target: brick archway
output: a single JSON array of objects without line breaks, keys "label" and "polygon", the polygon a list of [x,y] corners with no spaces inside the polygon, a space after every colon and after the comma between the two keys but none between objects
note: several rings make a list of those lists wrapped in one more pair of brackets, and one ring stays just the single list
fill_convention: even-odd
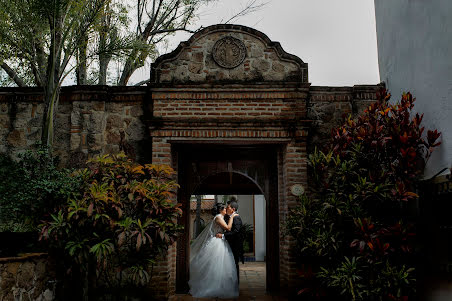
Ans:
[{"label": "brick archway", "polygon": [[[296,197],[290,194],[290,185],[297,184],[307,185],[306,164],[306,141],[310,122],[307,117],[307,102],[310,87],[307,74],[307,64],[297,57],[286,53],[278,42],[273,42],[264,34],[248,27],[233,25],[215,25],[207,28],[197,33],[171,53],[158,58],[151,68],[151,99],[150,110],[153,116],[147,121],[152,141],[152,162],[170,164],[177,170],[181,188],[178,192],[178,201],[185,205],[184,211],[188,213],[188,198],[203,178],[217,172],[240,172],[252,178],[263,191],[268,204],[267,289],[272,291],[292,285],[296,278],[295,270],[296,266],[295,259],[289,252],[292,241],[281,232],[281,225],[285,222],[288,210],[296,201]],[[167,289],[170,295],[176,290],[182,292],[187,291],[188,271],[188,236],[184,235],[169,251],[168,257],[161,268],[168,271]],[[244,44],[242,49],[246,51],[244,61],[236,67],[228,69],[216,64],[212,57],[215,42],[230,36]],[[184,217],[179,221],[188,228],[188,219]]]},{"label": "brick archway", "polygon": [[[267,246],[268,258],[271,258],[268,268],[267,289],[272,290],[295,287],[297,279],[295,255],[291,251],[295,241],[281,232],[282,226],[286,221],[289,209],[296,204],[297,197],[291,194],[292,185],[301,184],[307,188],[307,151],[308,131],[312,141],[328,134],[330,127],[319,127],[324,123],[340,120],[342,114],[357,111],[375,97],[378,86],[368,86],[348,88],[311,87],[308,81],[308,65],[299,58],[284,51],[279,43],[271,41],[266,35],[251,28],[235,25],[213,25],[195,34],[186,42],[182,42],[176,50],[159,58],[151,66],[151,82],[149,89],[148,115],[145,120],[152,142],[152,162],[172,165],[177,172],[181,188],[178,192],[178,201],[187,206],[189,197],[203,178],[218,172],[239,172],[248,176],[261,188],[269,204],[271,237],[267,237],[271,244]],[[188,275],[188,240],[186,235],[169,249],[167,258],[160,263],[159,289],[168,296],[177,291],[186,291]],[[244,51],[237,67],[225,68],[214,59],[215,46],[221,39],[232,39],[241,45],[239,51]],[[235,62],[234,58],[227,58],[226,63]],[[185,217],[179,221],[188,227]],[[313,128],[313,116],[316,123]]]},{"label": "brick archway", "polygon": [[[182,203],[183,212],[188,213],[190,196],[194,194],[263,194],[266,200],[267,210],[266,223],[267,243],[267,289],[272,292],[280,288],[279,265],[279,215],[277,157],[280,145],[234,145],[226,143],[214,144],[197,143],[191,144],[174,144],[173,149],[178,162],[178,180],[181,186],[178,196],[178,202]],[[189,275],[189,232],[185,231],[180,237],[177,243],[176,276],[176,292],[188,292],[187,284]],[[190,228],[188,214],[184,214],[179,222],[188,229]],[[217,175],[226,175],[226,177],[219,176]]]}]

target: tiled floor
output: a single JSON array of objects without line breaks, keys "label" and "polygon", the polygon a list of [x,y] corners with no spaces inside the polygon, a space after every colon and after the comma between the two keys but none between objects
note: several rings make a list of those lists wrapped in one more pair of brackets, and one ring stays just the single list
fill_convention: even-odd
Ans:
[{"label": "tiled floor", "polygon": [[[245,262],[245,264],[240,263],[239,267],[240,271],[240,277],[239,298],[235,299],[241,301],[253,300],[272,301],[277,301],[288,300],[280,296],[274,296],[266,294],[266,271],[265,262]],[[208,300],[214,300],[216,299],[198,298],[194,298],[189,295],[177,295],[170,300],[172,301],[189,301],[197,300],[201,301]],[[225,301],[228,299],[220,299],[219,300]]]}]

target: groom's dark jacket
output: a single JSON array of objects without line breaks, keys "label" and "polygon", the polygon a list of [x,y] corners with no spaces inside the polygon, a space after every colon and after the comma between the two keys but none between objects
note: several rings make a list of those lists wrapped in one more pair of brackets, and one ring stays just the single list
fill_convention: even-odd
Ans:
[{"label": "groom's dark jacket", "polygon": [[[236,216],[233,221],[232,227],[230,231],[226,231],[224,234],[225,238],[228,242],[229,243],[234,256],[234,259],[235,261],[237,265],[240,259],[244,264],[243,239],[243,238],[240,230],[242,226],[242,221],[240,216]],[[225,215],[225,222],[228,223],[229,219],[229,215]]]}]

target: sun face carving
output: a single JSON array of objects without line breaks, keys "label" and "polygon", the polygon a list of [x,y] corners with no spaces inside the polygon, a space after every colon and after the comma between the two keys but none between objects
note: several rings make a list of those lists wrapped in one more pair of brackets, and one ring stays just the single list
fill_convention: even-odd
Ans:
[{"label": "sun face carving", "polygon": [[246,56],[246,48],[244,44],[241,40],[228,36],[217,41],[214,45],[212,51],[213,58],[216,63],[221,67],[231,69],[236,67],[240,65],[244,60]]}]

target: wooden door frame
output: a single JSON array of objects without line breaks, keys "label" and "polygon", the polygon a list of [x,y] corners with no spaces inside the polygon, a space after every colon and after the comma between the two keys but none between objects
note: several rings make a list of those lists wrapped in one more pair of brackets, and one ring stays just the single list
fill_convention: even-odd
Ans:
[{"label": "wooden door frame", "polygon": [[[258,162],[263,166],[266,173],[264,184],[262,188],[258,183],[254,182],[263,193],[266,201],[266,274],[267,272],[266,283],[267,291],[274,292],[279,290],[280,284],[279,249],[279,211],[278,188],[278,174],[277,157],[279,145],[274,144],[264,145],[229,145],[221,143],[215,144],[199,144],[195,143],[189,144],[181,144],[173,143],[172,148],[173,152],[177,159],[178,182],[181,186],[178,192],[178,202],[182,204],[183,216],[179,219],[179,223],[184,225],[185,229],[190,229],[189,219],[188,215],[190,203],[190,195],[195,192],[194,181],[190,181],[189,177],[194,173],[186,169],[193,168],[192,163],[196,163],[208,165],[206,162],[213,159],[217,161],[216,169],[219,166],[225,166],[224,162],[235,160],[236,163],[242,161],[246,163],[247,160]],[[188,292],[189,268],[189,231],[185,231],[179,237],[177,243],[176,274],[176,293],[184,293]],[[214,171],[200,171],[201,176],[205,176],[220,171],[217,169]],[[195,182],[200,182],[203,180],[198,178]]]}]

